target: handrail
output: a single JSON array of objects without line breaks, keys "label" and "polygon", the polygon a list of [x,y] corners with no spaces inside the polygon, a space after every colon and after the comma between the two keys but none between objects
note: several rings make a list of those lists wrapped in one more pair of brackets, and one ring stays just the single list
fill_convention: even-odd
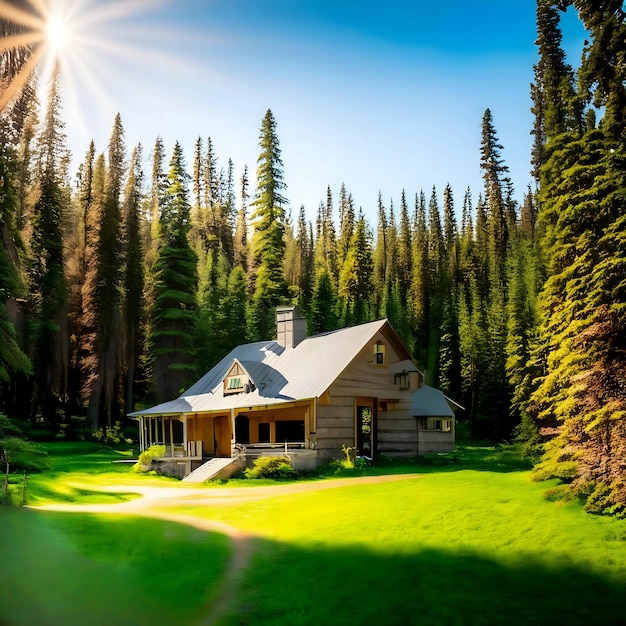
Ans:
[{"label": "handrail", "polygon": [[285,448],[285,444],[289,450],[289,448],[294,449],[301,449],[306,447],[306,441],[288,441],[286,444],[277,442],[273,443],[248,443],[243,446],[247,449],[264,448]]}]

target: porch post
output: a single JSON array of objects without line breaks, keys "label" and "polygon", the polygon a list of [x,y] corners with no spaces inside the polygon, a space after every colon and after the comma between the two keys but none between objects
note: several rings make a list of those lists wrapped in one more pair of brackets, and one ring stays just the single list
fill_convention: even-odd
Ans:
[{"label": "porch post", "polygon": [[169,424],[170,438],[171,454],[172,458],[174,455],[174,451],[173,430],[173,419],[170,415]]},{"label": "porch post", "polygon": [[235,422],[235,412],[234,408],[231,408],[230,413],[231,411],[231,457],[233,457],[234,449],[234,444],[236,443]]},{"label": "porch post", "polygon": [[187,435],[187,421],[186,414],[182,413],[183,429],[183,440],[184,452],[184,456],[188,456],[188,452]]}]

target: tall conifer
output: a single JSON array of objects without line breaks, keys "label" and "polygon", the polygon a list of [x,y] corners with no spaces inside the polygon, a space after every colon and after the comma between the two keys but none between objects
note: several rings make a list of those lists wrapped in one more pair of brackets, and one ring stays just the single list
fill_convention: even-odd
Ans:
[{"label": "tall conifer", "polygon": [[64,125],[61,119],[61,98],[58,74],[54,73],[50,83],[47,108],[40,141],[39,196],[34,208],[30,286],[34,323],[33,351],[34,379],[33,410],[51,424],[58,422],[57,411],[61,410],[66,391],[67,362],[64,357],[67,346],[64,342],[67,337],[66,314],[67,297],[64,267],[64,253],[62,223],[63,212],[69,201],[69,191],[66,186],[66,174],[62,168],[66,155]]},{"label": "tall conifer", "polygon": [[155,297],[151,310],[149,346],[153,367],[153,382],[156,395],[162,401],[179,395],[186,385],[191,382],[194,374],[194,332],[196,321],[197,258],[190,246],[187,237],[190,225],[190,204],[188,194],[188,183],[183,154],[180,144],[176,142],[170,162],[166,188],[160,218],[162,236],[157,260],[153,269],[155,277],[154,288]]},{"label": "tall conifer", "polygon": [[272,112],[268,109],[262,122],[259,140],[261,150],[257,163],[257,185],[252,214],[254,232],[252,244],[254,258],[255,276],[252,329],[254,339],[265,339],[274,335],[275,329],[273,314],[274,308],[285,301],[288,296],[288,291],[283,271],[283,265],[285,253],[285,237],[287,200],[282,193],[286,186],[283,176],[283,165],[276,127],[276,122]]}]

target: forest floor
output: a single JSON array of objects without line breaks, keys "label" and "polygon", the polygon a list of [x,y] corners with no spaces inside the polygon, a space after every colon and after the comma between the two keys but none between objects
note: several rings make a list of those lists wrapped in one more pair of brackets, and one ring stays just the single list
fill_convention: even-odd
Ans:
[{"label": "forest floor", "polygon": [[212,597],[199,623],[203,626],[212,626],[217,624],[235,608],[239,581],[249,565],[253,549],[254,534],[217,521],[176,513],[173,509],[178,505],[208,507],[215,507],[227,504],[240,504],[293,494],[331,489],[355,485],[379,484],[416,478],[418,474],[398,474],[335,479],[261,487],[242,487],[211,490],[159,487],[147,487],[120,484],[101,488],[102,490],[119,493],[137,493],[142,497],[125,502],[110,504],[48,504],[32,507],[41,510],[87,513],[104,513],[143,516],[188,525],[200,530],[225,534],[232,541],[232,552],[230,561],[219,588]]}]

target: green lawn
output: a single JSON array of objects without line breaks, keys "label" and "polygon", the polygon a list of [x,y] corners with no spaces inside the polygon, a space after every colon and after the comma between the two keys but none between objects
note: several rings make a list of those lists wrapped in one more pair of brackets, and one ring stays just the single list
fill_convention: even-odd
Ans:
[{"label": "green lawn", "polygon": [[[352,486],[216,507],[177,507],[177,512],[227,523],[255,535],[252,566],[244,572],[232,615],[223,625],[294,624],[624,624],[626,612],[626,521],[587,515],[577,502],[551,502],[543,495],[554,484],[534,483],[513,449],[464,448],[453,463],[436,458],[416,465],[388,465],[386,472],[420,472],[420,477],[392,483]],[[194,624],[216,589],[232,547],[226,537],[169,522],[117,515],[57,513],[0,507],[0,622],[17,626],[32,624]],[[95,449],[88,455],[54,464],[52,471],[30,480],[30,493],[34,501],[93,501],[99,484],[107,486],[130,482],[171,487],[177,484],[162,477],[130,475],[128,466],[110,464],[111,453]],[[128,498],[127,494],[107,494],[102,501]],[[365,469],[362,473],[382,471],[380,467]]]},{"label": "green lawn", "polygon": [[[404,482],[348,488],[297,495],[211,511],[213,517],[261,535],[257,556],[243,586],[240,618],[251,624],[321,624],[350,622],[360,624],[625,624],[626,607],[626,522],[589,516],[576,504],[557,504],[544,500],[545,484],[530,483],[527,472],[492,472],[462,470],[454,472],[432,473]],[[206,511],[195,509],[193,514],[206,515]]]}]

